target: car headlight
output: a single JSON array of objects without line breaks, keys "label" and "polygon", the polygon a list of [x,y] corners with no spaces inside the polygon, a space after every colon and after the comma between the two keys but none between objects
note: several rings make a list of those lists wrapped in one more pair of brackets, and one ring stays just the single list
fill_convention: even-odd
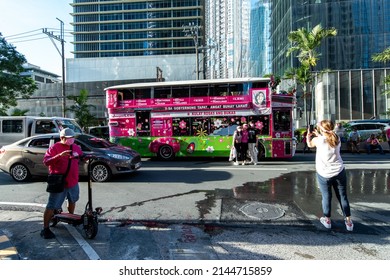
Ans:
[{"label": "car headlight", "polygon": [[129,160],[132,158],[124,155],[118,154],[107,154],[108,156],[114,158],[114,159],[125,160]]}]

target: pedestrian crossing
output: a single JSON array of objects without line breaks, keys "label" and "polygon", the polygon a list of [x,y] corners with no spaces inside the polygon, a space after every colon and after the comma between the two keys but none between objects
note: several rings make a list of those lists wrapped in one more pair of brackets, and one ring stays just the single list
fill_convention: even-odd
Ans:
[{"label": "pedestrian crossing", "polygon": [[16,249],[11,243],[7,236],[6,236],[2,230],[0,230],[0,260],[15,260],[19,259],[18,253]]}]

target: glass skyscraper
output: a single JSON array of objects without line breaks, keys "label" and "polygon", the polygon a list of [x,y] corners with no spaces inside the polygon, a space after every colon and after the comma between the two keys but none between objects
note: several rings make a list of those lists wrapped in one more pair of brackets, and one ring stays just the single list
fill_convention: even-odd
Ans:
[{"label": "glass skyscraper", "polygon": [[[156,1],[146,0],[133,1],[111,0],[74,0],[72,4],[73,8],[74,42],[74,58],[117,57],[182,54],[195,52],[193,37],[184,35],[183,26],[191,24],[198,26],[202,26],[204,14],[203,0],[166,0]],[[199,44],[202,44],[203,32],[201,28],[198,33]]]},{"label": "glass skyscraper", "polygon": [[324,29],[335,27],[338,32],[337,36],[326,39],[319,50],[320,58],[315,70],[331,69],[331,72],[320,77],[316,89],[316,100],[315,107],[318,118],[330,118],[334,120],[366,119],[372,117],[389,117],[387,110],[389,102],[388,98],[382,95],[383,89],[383,80],[385,76],[390,74],[390,63],[376,63],[372,61],[372,55],[383,51],[390,46],[390,22],[387,17],[390,12],[390,0],[272,0],[271,27],[271,42],[273,50],[272,71],[281,77],[288,68],[296,68],[299,64],[296,58],[296,53],[286,58],[286,52],[290,46],[287,36],[292,31],[302,28],[310,30],[319,23]]}]

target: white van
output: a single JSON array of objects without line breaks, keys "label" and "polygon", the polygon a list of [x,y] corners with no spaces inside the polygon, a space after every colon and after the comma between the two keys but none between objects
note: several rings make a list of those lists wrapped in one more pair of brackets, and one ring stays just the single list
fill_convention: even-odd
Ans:
[{"label": "white van", "polygon": [[69,118],[55,117],[46,117],[24,116],[0,116],[0,147],[34,135],[49,133],[58,132],[64,128],[68,127],[72,129],[78,133],[83,133],[81,128],[74,119]]}]

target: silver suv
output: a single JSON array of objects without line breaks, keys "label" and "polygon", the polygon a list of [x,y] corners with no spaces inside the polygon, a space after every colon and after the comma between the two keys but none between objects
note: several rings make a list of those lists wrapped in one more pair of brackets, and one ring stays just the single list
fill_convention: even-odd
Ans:
[{"label": "silver suv", "polygon": [[385,123],[365,122],[353,122],[349,123],[349,127],[348,132],[353,131],[355,127],[356,128],[360,135],[361,139],[361,141],[365,141],[369,138],[371,134],[375,134],[378,138],[379,139],[383,141],[383,136],[386,134],[384,134],[387,129],[390,129],[390,125]]}]

